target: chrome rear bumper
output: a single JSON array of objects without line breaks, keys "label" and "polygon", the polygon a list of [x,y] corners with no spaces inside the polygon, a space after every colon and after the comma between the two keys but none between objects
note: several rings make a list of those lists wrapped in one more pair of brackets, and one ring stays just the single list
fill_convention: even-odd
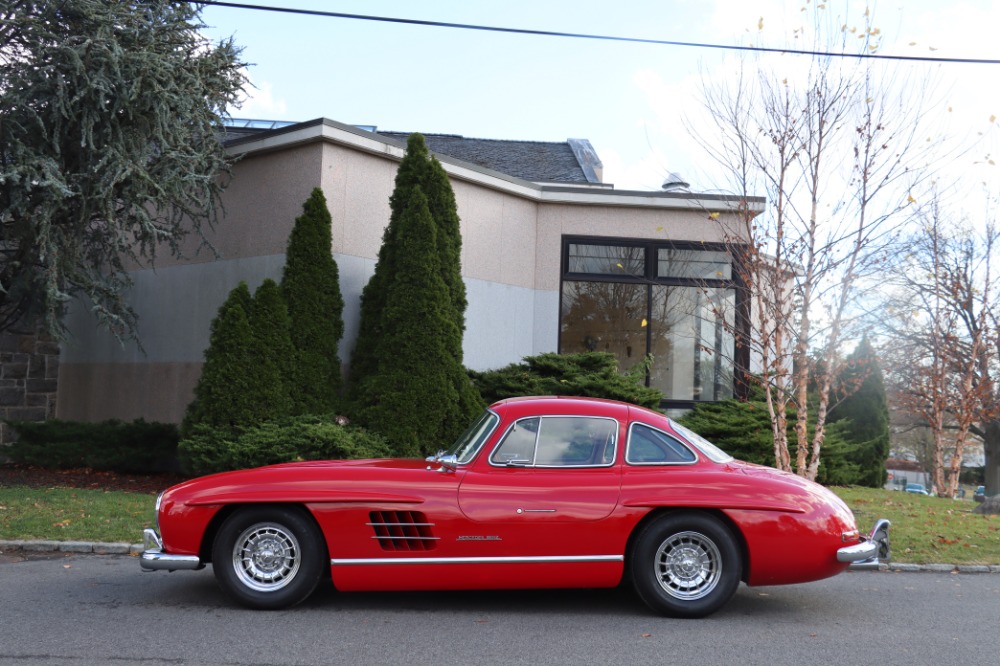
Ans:
[{"label": "chrome rear bumper", "polygon": [[162,540],[154,529],[146,528],[143,533],[143,539],[144,549],[140,557],[140,566],[145,571],[168,570],[166,571],[199,569],[204,566],[197,555],[180,555],[164,553],[162,549]]},{"label": "chrome rear bumper", "polygon": [[889,534],[891,523],[885,519],[879,519],[869,535],[858,544],[842,548],[837,551],[837,561],[850,563],[850,568],[857,570],[877,569],[881,563],[887,562],[891,557]]}]

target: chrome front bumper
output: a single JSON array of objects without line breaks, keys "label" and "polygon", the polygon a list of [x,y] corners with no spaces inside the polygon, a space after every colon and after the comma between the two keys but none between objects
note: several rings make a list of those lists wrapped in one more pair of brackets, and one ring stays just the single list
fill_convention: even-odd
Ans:
[{"label": "chrome front bumper", "polygon": [[143,531],[143,541],[144,549],[140,557],[140,566],[145,571],[168,570],[166,571],[199,569],[204,566],[197,555],[179,555],[164,553],[162,549],[162,540],[155,530],[148,528]]},{"label": "chrome front bumper", "polygon": [[887,562],[891,557],[889,534],[891,523],[885,519],[879,519],[869,535],[858,544],[842,548],[837,551],[837,560],[841,562],[850,563],[850,568],[857,570],[877,569],[881,563]]}]

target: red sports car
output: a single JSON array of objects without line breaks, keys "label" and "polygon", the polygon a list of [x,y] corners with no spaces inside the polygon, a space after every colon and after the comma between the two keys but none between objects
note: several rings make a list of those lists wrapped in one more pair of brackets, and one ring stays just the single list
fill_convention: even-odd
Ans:
[{"label": "red sports car", "polygon": [[850,566],[875,566],[888,556],[888,522],[880,519],[868,537],[860,535],[850,509],[829,490],[797,476],[736,460],[662,414],[632,405],[604,400],[560,397],[507,399],[493,405],[448,449],[426,460],[404,459],[289,463],[198,478],[169,488],[157,500],[158,532],[147,528],[140,566],[148,570],[198,569],[211,562],[219,585],[238,602],[257,609],[285,608],[306,599],[327,572],[336,588],[342,591],[611,587],[630,579],[640,597],[655,611],[681,617],[703,617],[727,603],[742,580],[751,586],[801,583],[836,575]]}]

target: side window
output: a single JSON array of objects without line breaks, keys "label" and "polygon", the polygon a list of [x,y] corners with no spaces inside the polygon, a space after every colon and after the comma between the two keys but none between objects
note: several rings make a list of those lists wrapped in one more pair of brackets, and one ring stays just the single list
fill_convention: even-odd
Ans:
[{"label": "side window", "polygon": [[535,464],[541,466],[599,466],[613,463],[617,428],[617,422],[609,419],[581,417],[546,417],[542,421]]},{"label": "side window", "polygon": [[536,438],[540,419],[536,417],[517,421],[505,436],[499,447],[494,452],[490,462],[504,465],[514,462],[524,465],[530,465],[534,463]]},{"label": "side window", "polygon": [[626,461],[630,464],[687,464],[694,463],[697,459],[694,453],[676,439],[660,431],[641,424],[633,424],[630,430],[628,443],[626,451]]},{"label": "side window", "polygon": [[610,419],[582,417],[536,417],[517,421],[491,456],[491,463],[502,465],[557,467],[602,466],[610,465],[614,462],[618,427],[617,422]]}]

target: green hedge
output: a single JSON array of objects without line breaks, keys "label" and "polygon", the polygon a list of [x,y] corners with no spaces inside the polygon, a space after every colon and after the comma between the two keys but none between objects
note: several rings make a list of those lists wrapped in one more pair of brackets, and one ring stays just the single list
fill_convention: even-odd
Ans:
[{"label": "green hedge", "polygon": [[172,424],[149,422],[140,419],[129,423],[114,420],[92,423],[51,420],[43,422],[8,422],[18,433],[18,440],[4,452],[13,462],[57,469],[87,468],[125,473],[152,473],[170,471],[175,464],[179,437],[177,427]]},{"label": "green hedge", "polygon": [[286,462],[305,460],[377,458],[390,456],[390,448],[383,437],[359,427],[338,424],[335,416],[305,415],[245,428],[237,434],[228,429],[215,428],[203,424],[194,426],[190,435],[180,442],[179,453],[182,469],[188,473],[198,475]]},{"label": "green hedge", "polygon": [[526,358],[522,361],[499,369],[482,372],[468,371],[474,384],[488,404],[510,397],[548,395],[569,395],[613,399],[657,409],[663,397],[662,391],[644,386],[645,373],[652,358],[647,359],[625,373],[619,372],[616,358],[611,353],[597,352],[574,354],[548,353]]}]

